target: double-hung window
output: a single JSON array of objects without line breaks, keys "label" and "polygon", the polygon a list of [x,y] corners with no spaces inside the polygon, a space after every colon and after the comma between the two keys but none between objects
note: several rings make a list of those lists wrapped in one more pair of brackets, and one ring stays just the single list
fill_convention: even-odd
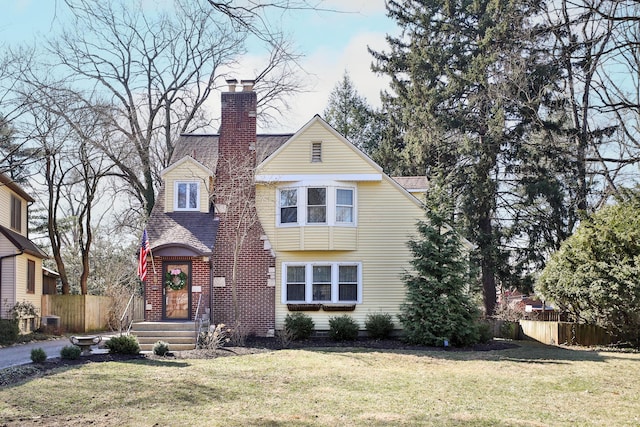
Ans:
[{"label": "double-hung window", "polygon": [[323,187],[311,187],[307,189],[307,222],[316,224],[319,223],[327,223],[327,189]]},{"label": "double-hung window", "polygon": [[200,206],[200,188],[198,182],[176,182],[175,187],[175,210],[199,210]]},{"label": "double-hung window", "polygon": [[297,195],[297,189],[293,188],[293,189],[290,188],[286,189],[280,189],[280,223],[285,224],[294,224],[298,222]]},{"label": "double-hung window", "polygon": [[314,302],[331,302],[331,290],[332,284],[331,275],[331,265],[314,265],[312,268],[312,298]]},{"label": "double-hung window", "polygon": [[338,188],[336,191],[336,223],[347,224],[353,224],[353,208],[354,210],[353,196],[354,192],[353,189],[347,189]]},{"label": "double-hung window", "polygon": [[10,224],[11,228],[18,232],[21,232],[22,222],[22,200],[12,194],[11,197],[11,207],[10,205],[11,213],[11,219]]},{"label": "double-hung window", "polygon": [[35,293],[35,270],[36,268],[35,261],[31,260],[27,260],[27,293],[31,294]]},{"label": "double-hung window", "polygon": [[362,282],[361,277],[361,264],[350,262],[316,262],[314,263],[299,263],[283,264],[283,292],[282,299],[283,303],[360,303]]},{"label": "double-hung window", "polygon": [[304,265],[296,265],[294,266],[288,266],[286,270],[286,287],[285,291],[289,301],[306,301],[305,292],[305,278],[306,274]]}]

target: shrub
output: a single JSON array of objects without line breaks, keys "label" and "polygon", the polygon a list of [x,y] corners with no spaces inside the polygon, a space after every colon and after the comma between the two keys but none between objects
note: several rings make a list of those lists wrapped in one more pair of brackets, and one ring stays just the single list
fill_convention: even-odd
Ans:
[{"label": "shrub", "polygon": [[389,313],[385,313],[368,314],[365,321],[365,329],[367,330],[369,337],[376,339],[385,339],[389,337],[394,328],[392,317]]},{"label": "shrub", "polygon": [[292,314],[287,314],[285,321],[285,328],[289,337],[293,340],[302,340],[310,337],[314,329],[315,325],[311,317],[301,312],[297,312]]},{"label": "shrub", "polygon": [[491,341],[493,338],[492,325],[485,321],[480,321],[477,323],[478,333],[478,342],[485,343]]},{"label": "shrub", "polygon": [[158,356],[166,356],[169,351],[169,345],[167,342],[161,341],[157,341],[154,345],[153,349],[153,353]]},{"label": "shrub", "polygon": [[46,352],[41,348],[35,348],[31,350],[31,359],[33,363],[43,363],[47,358]]},{"label": "shrub", "polygon": [[82,352],[81,348],[75,345],[70,345],[63,347],[60,352],[60,356],[62,359],[75,360],[79,358]]},{"label": "shrub", "polygon": [[18,321],[14,319],[0,319],[0,344],[6,345],[7,344],[12,344],[18,341],[19,331]]},{"label": "shrub", "polygon": [[226,327],[222,322],[214,327],[213,325],[210,326],[207,332],[201,332],[198,337],[198,348],[202,348],[214,350],[222,347],[230,341],[229,335],[231,334],[231,329]]},{"label": "shrub", "polygon": [[329,320],[329,337],[336,341],[354,340],[358,337],[359,325],[350,315],[343,315],[342,316],[332,317]]},{"label": "shrub", "polygon": [[109,339],[105,344],[106,348],[108,348],[111,353],[120,354],[138,354],[140,351],[140,347],[136,337],[132,335],[121,335],[119,336],[115,336]]}]

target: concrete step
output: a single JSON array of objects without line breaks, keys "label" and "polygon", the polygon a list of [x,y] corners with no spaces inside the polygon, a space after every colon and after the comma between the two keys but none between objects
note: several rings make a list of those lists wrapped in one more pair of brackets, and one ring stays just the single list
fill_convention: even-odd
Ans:
[{"label": "concrete step", "polygon": [[196,348],[195,326],[195,322],[139,322],[133,324],[130,333],[136,336],[140,345],[141,351],[152,351],[156,342],[163,341],[169,344],[170,351],[190,350]]},{"label": "concrete step", "polygon": [[132,325],[132,330],[139,331],[159,330],[163,331],[176,330],[182,331],[187,330],[195,331],[195,322],[191,321],[177,322],[148,322],[134,322]]}]

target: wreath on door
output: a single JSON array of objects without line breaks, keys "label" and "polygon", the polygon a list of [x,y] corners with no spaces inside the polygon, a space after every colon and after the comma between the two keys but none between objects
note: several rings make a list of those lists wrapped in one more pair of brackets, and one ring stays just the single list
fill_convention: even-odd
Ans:
[{"label": "wreath on door", "polygon": [[165,284],[173,290],[180,290],[184,288],[187,279],[187,275],[180,269],[174,269],[169,271],[165,275]]}]

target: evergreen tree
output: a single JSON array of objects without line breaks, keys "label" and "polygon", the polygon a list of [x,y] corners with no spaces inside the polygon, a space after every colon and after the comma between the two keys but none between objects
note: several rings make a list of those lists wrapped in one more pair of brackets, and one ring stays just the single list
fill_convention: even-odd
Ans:
[{"label": "evergreen tree", "polygon": [[538,115],[548,93],[547,86],[554,82],[554,68],[547,66],[546,52],[538,49],[532,41],[534,32],[528,20],[540,3],[517,0],[465,0],[453,2],[446,0],[390,0],[387,4],[388,15],[397,21],[403,32],[397,37],[387,37],[390,52],[372,52],[376,61],[373,70],[390,75],[392,93],[383,94],[384,109],[389,112],[393,134],[387,134],[383,146],[387,152],[397,149],[402,150],[396,169],[405,173],[430,175],[435,171],[447,171],[445,178],[452,187],[466,236],[477,247],[476,260],[480,267],[486,314],[491,315],[495,309],[497,284],[509,282],[511,272],[508,268],[510,255],[505,233],[506,227],[513,223],[508,210],[518,196],[516,191],[503,192],[503,182],[517,182],[520,178],[518,167],[533,159],[520,157],[528,151],[520,149],[533,132],[539,132],[546,124]]},{"label": "evergreen tree", "polygon": [[324,119],[351,142],[370,156],[376,151],[380,140],[382,115],[378,113],[369,105],[364,97],[360,96],[349,76],[348,72],[344,72],[342,79],[334,88],[330,94],[328,105],[324,112]]},{"label": "evergreen tree", "polygon": [[23,144],[16,142],[14,129],[0,115],[0,172],[4,173],[14,181],[20,183],[24,183],[28,174],[28,167],[37,153],[37,150],[27,147]]},{"label": "evergreen tree", "polygon": [[413,256],[412,264],[415,271],[406,274],[404,278],[407,290],[406,301],[401,307],[402,312],[398,317],[403,326],[406,340],[412,343],[424,345],[442,345],[445,339],[455,346],[467,346],[480,340],[476,321],[479,314],[468,293],[469,267],[458,233],[445,224],[446,219],[450,217],[450,204],[440,191],[432,186],[428,198],[426,214],[428,220],[417,223],[421,240],[412,240],[408,244]]},{"label": "evergreen tree", "polygon": [[605,207],[581,222],[576,232],[563,243],[561,248],[550,259],[537,284],[537,290],[547,301],[552,301],[575,322],[599,325],[621,340],[631,341],[635,346],[640,346],[640,202],[637,194],[632,195],[628,199]]}]

